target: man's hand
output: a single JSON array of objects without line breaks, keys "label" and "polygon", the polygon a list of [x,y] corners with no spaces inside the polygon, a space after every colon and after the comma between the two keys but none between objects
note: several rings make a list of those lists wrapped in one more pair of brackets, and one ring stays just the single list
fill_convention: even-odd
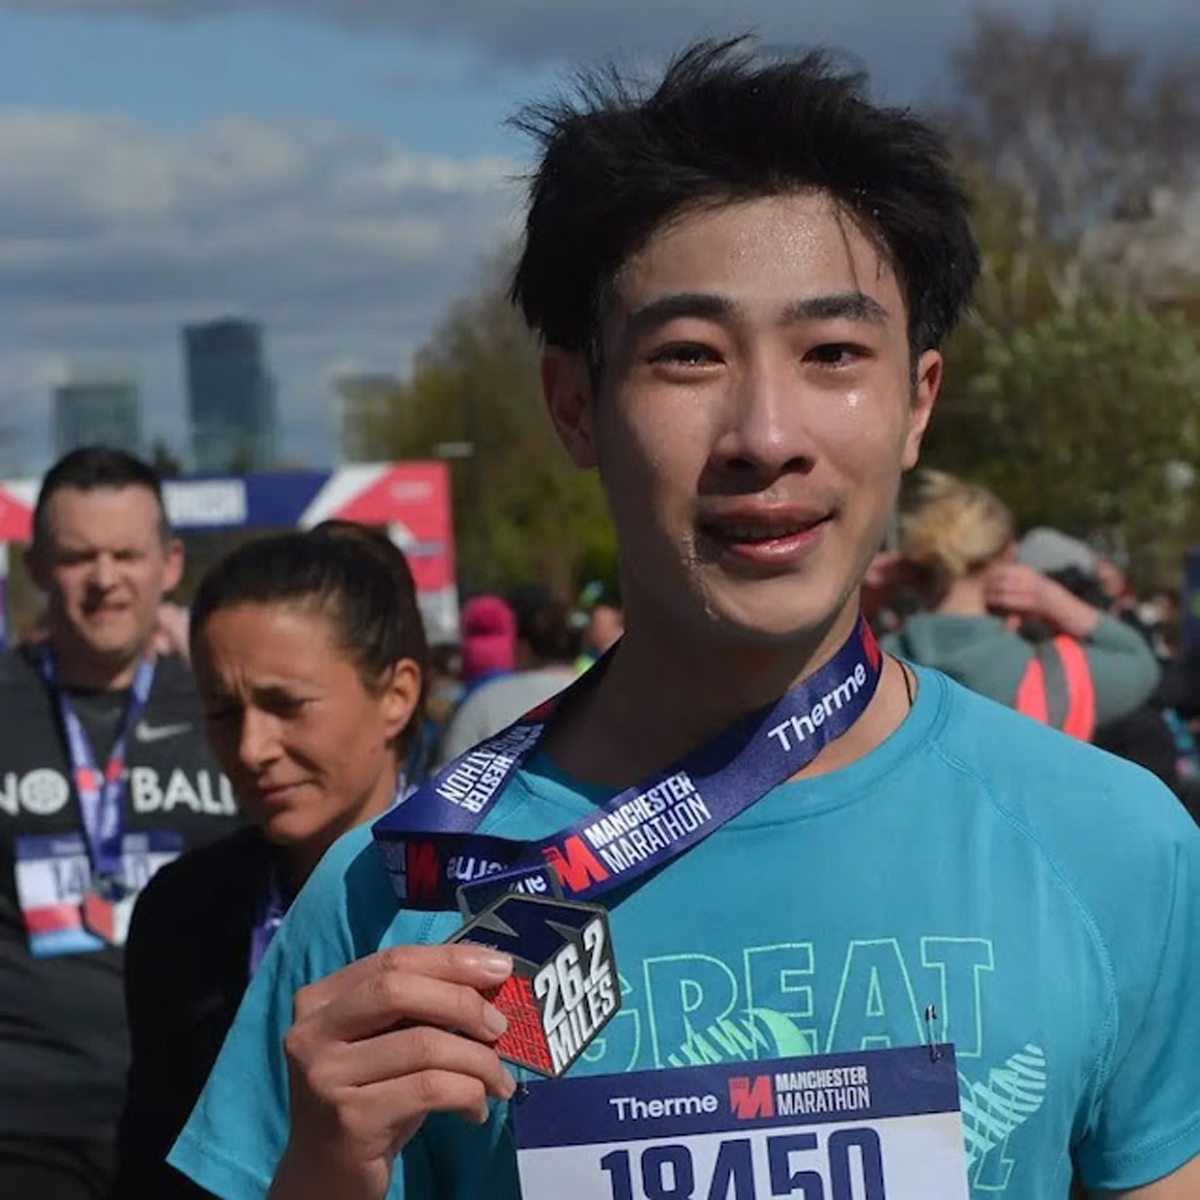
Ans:
[{"label": "man's hand", "polygon": [[289,1141],[269,1195],[275,1200],[338,1197],[342,1200],[382,1200],[389,1187],[395,1158],[431,1112],[453,1112],[480,1124],[488,1118],[488,1097],[509,1099],[516,1085],[491,1045],[507,1026],[503,1017],[479,992],[499,986],[513,970],[510,957],[472,945],[393,947],[379,952],[301,990],[295,998],[295,1020],[284,1042],[291,1085],[291,1127]]}]

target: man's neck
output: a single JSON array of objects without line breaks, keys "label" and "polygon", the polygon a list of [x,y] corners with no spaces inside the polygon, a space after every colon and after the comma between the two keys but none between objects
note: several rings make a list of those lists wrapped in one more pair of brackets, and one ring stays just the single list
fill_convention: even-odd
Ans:
[{"label": "man's neck", "polygon": [[61,641],[54,641],[54,646],[57,663],[59,680],[63,687],[83,691],[116,691],[128,689],[132,686],[138,667],[144,656],[144,651],[132,657],[124,656],[113,659],[101,658]]},{"label": "man's neck", "polygon": [[[566,773],[590,782],[618,787],[629,786],[675,761],[746,715],[771,703],[826,664],[848,638],[857,619],[857,609],[849,609],[826,628],[788,643],[733,647],[703,646],[677,640],[664,631],[632,622],[598,686],[549,730],[545,748]],[[821,774],[862,756],[890,734],[904,718],[908,706],[904,677],[897,664],[889,662],[869,708],[847,733],[832,743],[800,775]]]}]

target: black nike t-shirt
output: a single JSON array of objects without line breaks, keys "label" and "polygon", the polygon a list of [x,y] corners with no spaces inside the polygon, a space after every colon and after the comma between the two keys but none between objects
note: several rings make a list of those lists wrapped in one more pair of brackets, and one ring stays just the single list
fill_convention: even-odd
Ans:
[{"label": "black nike t-shirt", "polygon": [[[121,1109],[128,1059],[122,977],[122,950],[111,948],[45,957],[34,957],[16,883],[17,843],[27,848],[40,837],[82,834],[82,826],[57,707],[32,656],[24,650],[0,658],[0,1132],[104,1139],[112,1136]],[[212,759],[203,734],[202,716],[190,671],[179,659],[160,659],[148,705],[128,738],[123,815],[127,833],[169,833],[189,848],[225,835],[239,825],[232,789]],[[101,767],[105,765],[125,713],[129,693],[68,693]]]}]

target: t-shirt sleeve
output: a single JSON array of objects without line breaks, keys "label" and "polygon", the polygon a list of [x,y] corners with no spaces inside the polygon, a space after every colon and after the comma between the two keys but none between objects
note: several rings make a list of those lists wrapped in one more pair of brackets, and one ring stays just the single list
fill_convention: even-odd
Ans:
[{"label": "t-shirt sleeve", "polygon": [[[1164,828],[1154,858],[1154,878],[1147,878],[1141,869],[1127,878],[1113,877],[1109,885],[1116,890],[1145,887],[1154,896],[1160,924],[1121,929],[1124,943],[1111,946],[1118,1000],[1113,1048],[1086,1134],[1076,1151],[1080,1177],[1090,1189],[1118,1191],[1138,1187],[1172,1174],[1200,1153],[1200,833],[1178,803],[1164,794],[1161,809],[1146,817]],[[1122,977],[1122,960],[1139,962],[1138,978]],[[1132,952],[1134,943],[1152,946],[1152,955]]]},{"label": "t-shirt sleeve", "polygon": [[[449,931],[423,914],[403,914],[397,924],[396,902],[367,826],[349,832],[329,851],[296,900],[251,983],[201,1097],[167,1161],[222,1200],[264,1200],[289,1136],[288,1072],[282,1044],[293,1019],[293,997],[300,988],[387,944],[423,941]],[[491,1121],[479,1128],[452,1114],[431,1116],[397,1162],[388,1200],[517,1200],[515,1163],[504,1105],[494,1105]]]}]

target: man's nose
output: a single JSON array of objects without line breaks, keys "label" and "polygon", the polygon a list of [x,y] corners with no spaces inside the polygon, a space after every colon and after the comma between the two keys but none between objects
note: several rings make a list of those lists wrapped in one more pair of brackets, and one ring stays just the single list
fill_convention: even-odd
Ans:
[{"label": "man's nose", "polygon": [[815,462],[816,452],[808,421],[809,416],[797,365],[789,356],[777,351],[763,350],[750,357],[732,387],[728,399],[726,426],[715,448],[718,465],[728,471],[772,479],[788,471],[809,472]]},{"label": "man's nose", "polygon": [[116,563],[113,557],[107,554],[99,554],[94,558],[91,576],[91,582],[98,590],[107,590],[116,584],[117,575]]}]

